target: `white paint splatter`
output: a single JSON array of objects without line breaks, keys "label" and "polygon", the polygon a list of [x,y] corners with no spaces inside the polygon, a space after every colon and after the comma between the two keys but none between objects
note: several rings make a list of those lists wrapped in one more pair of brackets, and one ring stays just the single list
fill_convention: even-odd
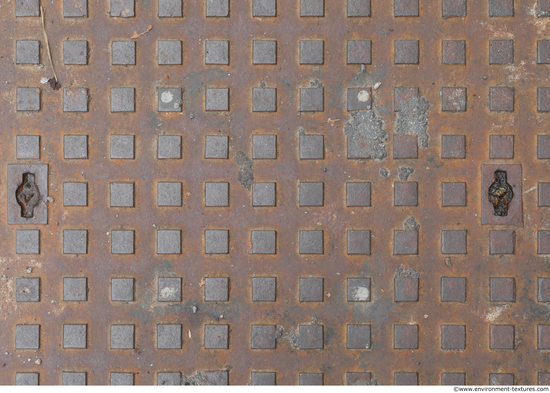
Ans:
[{"label": "white paint splatter", "polygon": [[169,298],[173,298],[176,294],[176,288],[174,287],[166,287],[160,290],[160,296],[165,299]]},{"label": "white paint splatter", "polygon": [[161,101],[164,103],[168,103],[172,101],[174,96],[173,95],[170,91],[163,91],[161,95]]},{"label": "white paint splatter", "polygon": [[353,292],[353,298],[358,301],[368,301],[370,296],[370,292],[368,288],[366,287],[356,287]]},{"label": "white paint splatter", "polygon": [[368,91],[366,90],[362,90],[358,93],[357,97],[360,102],[365,102],[369,100],[370,99],[370,95]]},{"label": "white paint splatter", "polygon": [[486,322],[494,322],[505,310],[508,306],[506,305],[502,306],[496,307],[492,309],[488,309],[486,313],[485,314],[485,318]]}]

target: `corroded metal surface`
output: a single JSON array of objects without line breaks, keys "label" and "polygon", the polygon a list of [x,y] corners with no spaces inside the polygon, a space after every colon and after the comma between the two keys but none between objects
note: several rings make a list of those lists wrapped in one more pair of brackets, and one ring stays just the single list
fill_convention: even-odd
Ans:
[{"label": "corroded metal surface", "polygon": [[[529,0],[459,0],[329,1],[317,0],[185,1],[167,0],[90,2],[75,0],[42,3],[52,60],[62,89],[54,90],[40,79],[52,77],[37,0],[16,0],[0,7],[1,150],[0,265],[0,382],[54,384],[261,383],[548,384],[550,338],[548,258],[550,254],[548,164],[550,157],[548,67],[550,60],[548,2]],[[12,201],[9,165],[48,165],[48,191],[40,190],[49,217],[45,224],[8,223]],[[514,221],[482,223],[482,207],[492,210],[482,164],[494,171],[512,163],[521,172],[512,180]]]}]

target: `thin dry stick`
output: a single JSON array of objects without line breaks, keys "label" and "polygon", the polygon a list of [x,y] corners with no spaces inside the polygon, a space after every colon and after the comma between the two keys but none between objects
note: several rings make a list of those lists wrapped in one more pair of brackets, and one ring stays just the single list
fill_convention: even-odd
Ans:
[{"label": "thin dry stick", "polygon": [[56,83],[58,82],[58,80],[54,67],[51,54],[48,38],[45,27],[45,14],[43,6],[41,6],[41,16],[42,24],[45,40],[46,45],[49,59]]}]

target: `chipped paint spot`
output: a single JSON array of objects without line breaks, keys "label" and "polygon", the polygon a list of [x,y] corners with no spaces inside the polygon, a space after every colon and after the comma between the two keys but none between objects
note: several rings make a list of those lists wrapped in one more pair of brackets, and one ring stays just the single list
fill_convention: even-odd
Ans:
[{"label": "chipped paint spot", "polygon": [[353,296],[354,300],[361,301],[367,301],[369,300],[370,292],[368,288],[366,287],[356,287],[353,292]]}]

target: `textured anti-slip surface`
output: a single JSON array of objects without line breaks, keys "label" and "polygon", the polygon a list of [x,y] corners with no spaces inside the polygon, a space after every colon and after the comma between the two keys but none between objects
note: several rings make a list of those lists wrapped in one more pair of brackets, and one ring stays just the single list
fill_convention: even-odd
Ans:
[{"label": "textured anti-slip surface", "polygon": [[265,0],[11,0],[0,6],[0,195],[0,384],[451,384],[550,384],[550,221],[550,113],[550,0],[532,0]]}]

